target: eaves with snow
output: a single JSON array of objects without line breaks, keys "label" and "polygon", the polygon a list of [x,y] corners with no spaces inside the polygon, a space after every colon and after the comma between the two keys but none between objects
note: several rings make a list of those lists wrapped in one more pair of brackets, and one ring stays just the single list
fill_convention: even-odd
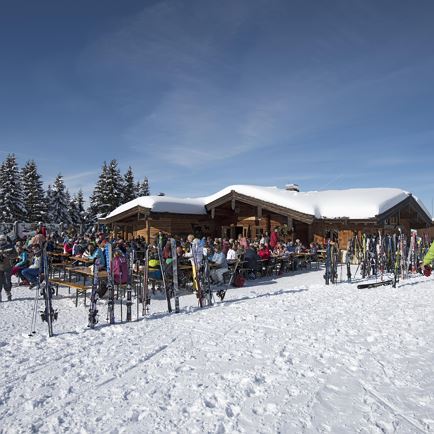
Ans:
[{"label": "eaves with snow", "polygon": [[428,218],[432,220],[430,213],[421,201],[410,193],[401,189],[391,188],[365,188],[303,192],[291,191],[282,188],[247,185],[231,185],[210,196],[194,198],[182,198],[166,196],[146,196],[135,199],[115,209],[103,220],[109,222],[115,217],[137,209],[144,209],[159,213],[187,214],[202,215],[207,214],[207,208],[219,200],[234,194],[271,204],[320,219],[337,219],[341,218],[356,219],[372,219],[386,212],[409,198],[413,198]]}]

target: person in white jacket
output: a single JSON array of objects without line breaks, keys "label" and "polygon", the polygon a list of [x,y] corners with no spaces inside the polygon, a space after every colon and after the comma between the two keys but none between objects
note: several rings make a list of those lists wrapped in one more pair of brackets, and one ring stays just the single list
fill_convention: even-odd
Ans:
[{"label": "person in white jacket", "polygon": [[228,263],[231,263],[237,260],[237,253],[234,247],[235,247],[234,244],[231,244],[226,256]]}]

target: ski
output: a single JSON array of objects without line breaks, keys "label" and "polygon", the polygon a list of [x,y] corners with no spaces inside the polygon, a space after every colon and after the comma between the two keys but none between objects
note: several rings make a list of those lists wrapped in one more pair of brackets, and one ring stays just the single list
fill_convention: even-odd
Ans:
[{"label": "ski", "polygon": [[178,313],[180,312],[179,301],[179,296],[178,273],[178,266],[177,251],[176,240],[172,237],[170,241],[171,243],[172,262],[173,270],[173,291],[175,303],[175,312]]},{"label": "ski", "polygon": [[351,264],[354,252],[354,237],[348,241],[346,260],[347,278],[347,282],[351,282],[352,275],[351,274]]},{"label": "ski", "polygon": [[324,277],[326,286],[327,284],[328,286],[330,281],[331,275],[331,249],[330,240],[331,239],[327,240],[326,252],[325,267],[325,272]]},{"label": "ski", "polygon": [[209,262],[208,255],[204,255],[204,271],[203,276],[205,292],[206,294],[207,304],[211,306],[213,303],[213,299],[211,286],[210,275],[210,266]]},{"label": "ski", "polygon": [[93,267],[92,290],[91,289],[90,305],[88,319],[88,327],[93,329],[98,322],[98,314],[97,305],[98,293],[99,277],[98,273],[99,269],[99,261],[97,258],[94,262]]},{"label": "ski", "polygon": [[134,262],[134,251],[130,251],[128,255],[128,272],[126,302],[126,321],[131,323],[132,319],[132,303],[133,305],[132,296],[132,288],[131,284],[132,276],[132,266]]},{"label": "ski", "polygon": [[115,299],[115,293],[113,281],[112,266],[112,258],[113,260],[112,251],[112,247],[111,243],[107,243],[105,252],[106,254],[106,260],[107,280],[108,302],[108,320],[110,324],[115,324],[115,315],[114,310],[115,302],[114,297]]},{"label": "ski", "polygon": [[227,284],[226,289],[217,291],[217,294],[221,301],[223,301],[227,290],[229,289],[233,282],[235,278],[240,261],[238,258],[235,263],[234,269],[230,276],[229,280]]},{"label": "ski", "polygon": [[142,306],[142,316],[144,316],[149,312],[149,308],[148,307],[150,304],[149,290],[148,286],[149,276],[149,246],[147,246],[145,253],[144,275],[143,281]]},{"label": "ski", "polygon": [[168,309],[169,314],[172,310],[170,292],[166,282],[165,273],[163,262],[163,260],[162,249],[160,245],[158,245],[157,248],[160,267],[162,278],[163,285],[166,297]]},{"label": "ski", "polygon": [[393,269],[394,274],[392,286],[396,289],[396,285],[399,281],[400,271],[400,260],[401,262],[400,253],[400,248],[397,247],[396,254],[395,252],[395,256],[394,271]]},{"label": "ski", "polygon": [[193,273],[194,281],[196,284],[196,291],[197,289],[196,295],[198,299],[198,303],[201,308],[203,307],[203,298],[201,280],[201,269],[200,271],[201,264],[198,263],[199,251],[198,252],[199,245],[197,244],[192,244],[192,259]]},{"label": "ski", "polygon": [[393,280],[387,280],[385,281],[375,282],[363,284],[359,284],[357,287],[357,289],[362,289],[373,288],[383,286],[391,285],[393,284]]},{"label": "ski", "polygon": [[44,276],[44,282],[39,288],[44,299],[45,306],[43,310],[40,312],[42,321],[47,322],[48,327],[48,331],[49,337],[53,337],[53,321],[57,320],[58,312],[53,309],[52,303],[53,289],[49,280],[49,265],[48,256],[45,243],[43,248],[42,255],[42,264]]}]

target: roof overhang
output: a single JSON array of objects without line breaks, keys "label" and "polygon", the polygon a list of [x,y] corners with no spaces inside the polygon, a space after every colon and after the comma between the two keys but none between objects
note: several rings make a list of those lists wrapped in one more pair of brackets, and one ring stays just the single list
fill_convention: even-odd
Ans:
[{"label": "roof overhang", "polygon": [[416,218],[417,222],[420,221],[421,226],[425,226],[428,227],[432,225],[432,219],[411,194],[408,197],[383,213],[376,216],[377,223],[379,223],[391,217],[397,213],[405,207],[407,207],[416,214]]},{"label": "roof overhang", "polygon": [[141,206],[136,206],[125,211],[121,213],[115,215],[111,217],[107,217],[98,219],[98,223],[103,224],[108,224],[121,221],[137,215],[137,219],[140,220],[147,218],[149,215],[151,210],[149,208],[145,208]]},{"label": "roof overhang", "polygon": [[305,223],[310,224],[315,220],[313,215],[303,213],[278,205],[246,195],[239,193],[232,189],[229,193],[213,201],[206,204],[205,207],[207,211],[211,211],[217,207],[222,205],[230,201],[238,201],[255,207],[259,207],[280,215],[286,216]]}]

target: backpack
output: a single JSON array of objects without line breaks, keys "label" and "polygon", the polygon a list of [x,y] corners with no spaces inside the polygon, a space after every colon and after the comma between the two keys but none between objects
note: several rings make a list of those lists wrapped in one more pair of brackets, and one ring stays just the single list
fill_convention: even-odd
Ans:
[{"label": "backpack", "polygon": [[245,279],[241,274],[237,274],[234,279],[233,284],[233,286],[238,287],[243,287],[245,283]]},{"label": "backpack", "polygon": [[112,264],[113,270],[114,283],[117,284],[126,284],[128,281],[128,265],[126,257],[122,256],[116,256],[113,260]]}]

